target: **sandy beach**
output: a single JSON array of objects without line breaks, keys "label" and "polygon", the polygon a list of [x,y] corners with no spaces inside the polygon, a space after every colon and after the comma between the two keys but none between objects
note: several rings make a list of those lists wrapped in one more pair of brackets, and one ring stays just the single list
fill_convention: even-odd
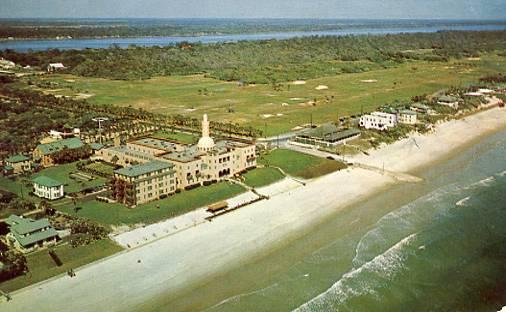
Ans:
[{"label": "sandy beach", "polygon": [[[366,198],[399,181],[389,174],[383,174],[379,171],[359,168],[351,168],[313,180],[304,186],[278,192],[268,200],[260,201],[223,216],[180,232],[76,270],[76,278],[63,276],[12,293],[12,301],[0,304],[1,311],[28,311],[36,305],[40,311],[98,311],[106,309],[110,311],[125,311],[134,310],[147,299],[170,293],[211,277],[231,265],[240,265],[255,256],[263,253],[287,239],[295,236],[306,228],[317,224],[333,213]],[[365,155],[356,156],[351,161],[395,172],[411,172],[447,156],[456,150],[482,137],[506,127],[506,109],[495,108],[465,118],[438,125],[433,133],[413,136]]]}]

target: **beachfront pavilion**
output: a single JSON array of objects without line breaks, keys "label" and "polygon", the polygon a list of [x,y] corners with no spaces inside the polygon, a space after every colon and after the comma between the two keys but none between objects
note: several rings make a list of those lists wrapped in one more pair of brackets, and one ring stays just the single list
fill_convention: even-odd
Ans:
[{"label": "beachfront pavilion", "polygon": [[361,132],[357,129],[344,129],[340,128],[333,124],[328,123],[320,126],[314,129],[309,129],[295,137],[294,142],[301,144],[313,146],[330,147],[334,147],[340,144],[345,144],[349,141],[359,137]]},{"label": "beachfront pavilion", "polygon": [[9,228],[10,232],[7,236],[8,239],[15,247],[23,252],[29,252],[39,248],[54,244],[58,241],[59,237],[57,232],[49,223],[48,219],[44,219],[34,220],[30,218],[26,218],[15,215],[10,215],[5,221]]}]

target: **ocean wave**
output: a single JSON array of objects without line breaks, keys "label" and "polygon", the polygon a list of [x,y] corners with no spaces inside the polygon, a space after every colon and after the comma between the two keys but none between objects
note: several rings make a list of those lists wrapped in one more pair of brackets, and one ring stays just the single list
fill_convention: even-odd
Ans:
[{"label": "ocean wave", "polygon": [[467,189],[472,189],[478,187],[487,187],[493,184],[496,180],[495,176],[489,176],[489,177],[482,179],[477,182],[471,184]]},{"label": "ocean wave", "polygon": [[395,210],[388,213],[379,219],[374,225],[360,240],[356,246],[355,251],[355,256],[352,261],[354,267],[359,267],[379,253],[389,248],[392,242],[404,237],[410,233],[416,232],[436,215],[440,215],[448,213],[450,207],[447,207],[445,199],[449,195],[460,194],[463,190],[461,186],[457,184],[450,184],[443,188],[438,189],[415,200]]},{"label": "ocean wave", "polygon": [[503,171],[497,174],[498,176],[502,177],[506,176],[506,170],[504,171]]},{"label": "ocean wave", "polygon": [[203,311],[209,311],[213,310],[218,307],[228,303],[234,302],[238,302],[241,298],[257,294],[262,293],[268,290],[276,287],[280,285],[277,283],[273,283],[275,284],[270,285],[267,287],[260,289],[255,290],[250,292],[244,293],[239,294],[225,299],[221,301],[213,306]]},{"label": "ocean wave", "polygon": [[[355,256],[352,261],[353,267],[359,267],[390,246],[392,240],[396,241],[401,237],[405,236],[409,233],[418,232],[431,220],[454,213],[451,211],[455,206],[448,204],[448,199],[455,197],[457,206],[464,206],[472,196],[468,196],[471,191],[493,185],[497,180],[495,176],[489,176],[476,182],[472,182],[464,185],[457,183],[452,183],[431,192],[397,209],[386,214],[375,223],[372,229],[367,232],[360,240],[355,248]],[[501,174],[506,174],[504,170]]]},{"label": "ocean wave", "polygon": [[469,197],[466,197],[462,199],[457,202],[456,201],[456,206],[464,206],[466,203],[471,197],[472,196],[467,196]]},{"label": "ocean wave", "polygon": [[405,261],[409,254],[405,249],[411,245],[415,239],[417,234],[413,233],[399,241],[385,252],[359,267],[345,274],[327,290],[294,310],[298,312],[311,311],[323,311],[336,310],[340,304],[344,303],[349,299],[356,296],[375,293],[374,284],[371,280],[366,283],[360,283],[360,276],[365,273],[373,273],[381,279],[392,280],[402,268]]}]

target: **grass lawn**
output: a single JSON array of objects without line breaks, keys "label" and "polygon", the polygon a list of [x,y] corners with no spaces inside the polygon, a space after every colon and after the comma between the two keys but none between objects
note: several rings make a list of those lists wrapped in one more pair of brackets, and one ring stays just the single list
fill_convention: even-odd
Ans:
[{"label": "grass lawn", "polygon": [[[53,167],[47,168],[31,176],[32,179],[38,176],[44,175],[56,180],[65,184],[64,189],[66,193],[71,193],[78,192],[86,188],[98,186],[102,185],[107,182],[107,179],[101,177],[93,176],[94,180],[88,181],[83,180],[77,178],[73,180],[70,176],[71,173],[80,172],[76,166],[77,162],[72,163],[60,165]],[[83,173],[86,175],[92,176],[92,175],[88,173]]]},{"label": "grass lawn", "polygon": [[243,175],[245,179],[244,183],[250,186],[255,188],[260,187],[271,184],[280,180],[285,177],[280,171],[274,168],[257,168],[247,172]]},{"label": "grass lawn", "polygon": [[173,140],[184,144],[192,144],[197,143],[199,137],[189,134],[178,132],[170,132],[161,130],[151,135],[156,138],[157,138]]},{"label": "grass lawn", "polygon": [[258,158],[258,162],[267,166],[273,166],[278,167],[290,175],[301,177],[307,179],[318,177],[346,167],[343,163],[333,160],[323,159],[315,156],[309,155],[294,151],[285,149],[276,149],[265,155]]},{"label": "grass lawn", "polygon": [[10,192],[19,195],[17,196],[21,196],[22,192],[23,194],[27,194],[33,189],[30,187],[26,187],[22,181],[20,180],[22,179],[16,179],[15,181],[11,180],[8,178],[0,175],[0,187],[2,190]]},{"label": "grass lawn", "polygon": [[29,178],[21,177],[23,178],[18,178],[14,181],[11,180],[5,177],[0,175],[0,189],[13,193],[20,197],[31,201],[37,203],[41,201],[39,197],[29,195],[29,192],[33,191],[33,188]]},{"label": "grass lawn", "polygon": [[138,207],[132,209],[120,204],[111,204],[90,200],[78,204],[82,209],[76,213],[73,208],[72,204],[56,207],[60,210],[73,215],[76,215],[98,221],[99,223],[112,225],[144,223],[147,224],[153,223],[192,211],[196,208],[202,207],[212,203],[232,197],[245,191],[245,189],[239,185],[223,182],[208,186],[204,186],[191,190],[179,193],[164,199],[137,206]]},{"label": "grass lawn", "polygon": [[108,239],[98,241],[86,246],[81,246],[73,248],[68,244],[56,247],[54,250],[63,263],[59,268],[49,255],[48,250],[44,250],[30,254],[27,257],[29,271],[26,275],[18,277],[14,279],[0,284],[0,289],[7,292],[10,292],[47,279],[62,273],[66,272],[70,269],[75,269],[81,266],[111,255],[123,249]]},{"label": "grass lawn", "polygon": [[[87,101],[100,105],[109,105],[130,106],[164,114],[181,114],[199,118],[204,113],[208,113],[211,120],[236,123],[252,126],[263,131],[268,135],[274,135],[286,132],[298,125],[309,123],[311,113],[315,124],[331,121],[343,116],[371,111],[384,104],[399,100],[408,100],[415,95],[428,94],[453,85],[463,85],[469,82],[474,82],[485,75],[506,72],[506,58],[493,54],[485,54],[478,60],[461,59],[444,62],[409,61],[394,67],[382,68],[371,66],[372,70],[368,72],[337,75],[308,80],[302,85],[282,83],[283,91],[274,91],[271,85],[238,86],[236,82],[226,82],[210,78],[206,78],[202,75],[159,77],[146,80],[132,81],[123,81],[65,75],[53,75],[40,78],[58,83],[53,94],[76,94],[79,90],[93,95]],[[314,88],[319,85],[326,85],[329,89],[319,91]],[[317,98],[316,107],[307,103]],[[206,94],[202,94],[201,89],[207,89]],[[229,113],[230,107],[235,112]],[[75,81],[69,84],[68,79]]]}]

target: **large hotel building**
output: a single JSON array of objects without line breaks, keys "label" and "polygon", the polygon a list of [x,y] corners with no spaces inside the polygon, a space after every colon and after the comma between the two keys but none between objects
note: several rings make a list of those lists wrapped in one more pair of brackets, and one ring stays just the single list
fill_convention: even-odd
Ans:
[{"label": "large hotel building", "polygon": [[129,142],[124,146],[113,147],[100,150],[97,154],[105,161],[121,165],[126,167],[114,171],[114,179],[112,185],[113,196],[120,202],[130,206],[134,206],[164,197],[173,193],[178,189],[186,189],[201,185],[207,181],[219,181],[233,176],[256,166],[256,154],[255,145],[246,143],[227,140],[222,140],[215,143],[209,134],[209,122],[205,114],[202,123],[202,136],[196,145],[186,145],[155,138],[143,138]]}]

